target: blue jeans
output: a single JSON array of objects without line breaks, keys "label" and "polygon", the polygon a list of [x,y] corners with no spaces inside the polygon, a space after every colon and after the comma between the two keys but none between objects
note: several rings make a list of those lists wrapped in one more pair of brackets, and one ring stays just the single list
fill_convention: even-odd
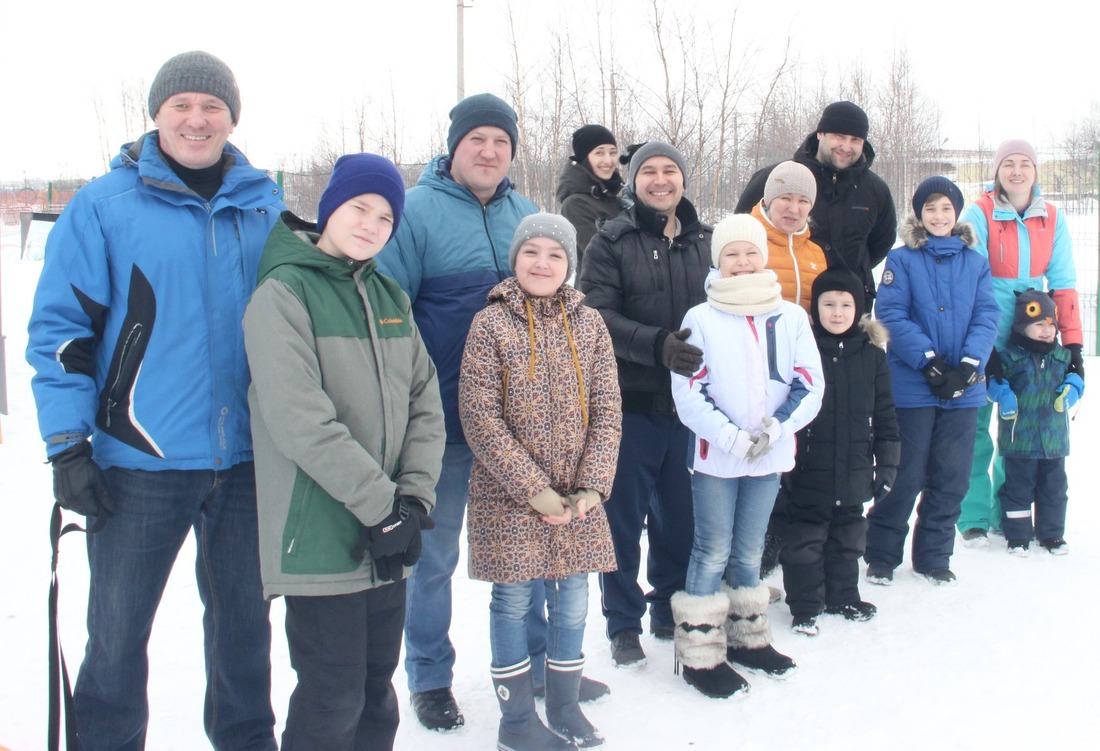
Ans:
[{"label": "blue jeans", "polygon": [[[669,598],[683,588],[692,546],[692,503],[690,475],[687,468],[690,434],[676,416],[624,412],[617,472],[609,501],[605,506],[619,570],[600,575],[603,614],[607,620],[606,633],[609,639],[624,629],[641,634],[641,619],[649,602],[650,628],[674,626]],[[638,583],[643,529],[648,539],[646,578],[653,590],[644,594]]]},{"label": "blue jeans", "polygon": [[967,491],[971,470],[977,423],[978,408],[948,409],[930,406],[896,409],[901,448],[899,465],[895,482],[889,494],[875,502],[868,514],[865,560],[869,563],[894,569],[902,563],[909,520],[915,505],[917,513],[912,542],[912,566],[920,574],[949,568],[955,537],[955,526],[960,514],[962,500]]},{"label": "blue jeans", "polygon": [[[436,506],[431,515],[437,527],[422,533],[423,551],[407,583],[405,634],[405,667],[410,693],[452,687],[455,650],[449,636],[452,612],[452,596],[451,579],[457,567],[473,457],[466,443],[446,443],[440,478],[436,490]],[[546,646],[546,623],[544,603],[540,595],[532,605],[528,626],[528,643],[532,661],[532,670],[536,685],[542,685]]]},{"label": "blue jeans", "polygon": [[692,595],[705,596],[718,592],[723,578],[730,588],[757,587],[766,530],[779,487],[780,474],[773,474],[757,477],[718,478],[697,471],[692,474],[695,525],[694,540],[686,581],[686,591]]},{"label": "blue jeans", "polygon": [[270,623],[260,581],[254,467],[250,461],[222,471],[191,470],[143,471],[114,468],[105,472],[105,481],[116,510],[99,533],[87,535],[90,581],[87,627],[89,639],[74,691],[79,746],[85,751],[144,749],[148,717],[147,686],[148,668],[147,646],[155,614],[176,557],[190,529],[194,529],[197,546],[196,576],[203,613],[206,678],[205,730],[214,748],[223,751],[250,749],[274,750],[274,717],[270,702]]},{"label": "blue jeans", "polygon": [[[501,668],[517,664],[529,655],[527,621],[534,605],[542,609],[544,601],[548,616],[549,626],[546,645],[546,656],[557,661],[577,660],[581,657],[588,600],[588,574],[577,574],[558,580],[541,579],[512,583],[493,583],[490,605],[490,636],[493,667]],[[532,670],[536,658],[532,656]]]}]

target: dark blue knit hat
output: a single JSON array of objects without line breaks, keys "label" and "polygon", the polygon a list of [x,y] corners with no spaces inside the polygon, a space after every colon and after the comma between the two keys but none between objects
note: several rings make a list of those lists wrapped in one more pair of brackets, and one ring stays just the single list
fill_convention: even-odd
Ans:
[{"label": "dark blue knit hat", "polygon": [[323,232],[331,214],[345,202],[357,196],[370,193],[381,195],[389,202],[394,218],[392,233],[396,233],[402,216],[405,198],[404,180],[394,164],[384,157],[367,153],[343,155],[335,163],[332,176],[320,200],[318,208],[318,232]]},{"label": "dark blue knit hat", "polygon": [[449,114],[451,122],[447,138],[448,152],[453,155],[459,143],[466,134],[477,127],[486,126],[498,127],[507,133],[511,141],[511,155],[514,160],[518,144],[518,120],[515,110],[503,100],[489,92],[466,97],[453,107]]},{"label": "dark blue knit hat", "polygon": [[961,191],[955,183],[943,176],[933,176],[927,178],[920,183],[913,195],[912,204],[915,216],[920,219],[923,208],[931,195],[941,194],[947,197],[954,207],[956,221],[961,213],[964,203],[964,199]]}]

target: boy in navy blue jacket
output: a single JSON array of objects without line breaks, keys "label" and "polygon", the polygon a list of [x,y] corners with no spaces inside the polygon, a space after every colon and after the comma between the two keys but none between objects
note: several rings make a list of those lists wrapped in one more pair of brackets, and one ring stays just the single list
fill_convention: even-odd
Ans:
[{"label": "boy in navy blue jacket", "polygon": [[889,252],[878,292],[876,312],[892,336],[887,359],[891,369],[902,453],[893,490],[876,501],[868,515],[867,578],[871,583],[890,584],[895,568],[901,564],[909,519],[918,494],[922,494],[912,541],[913,571],[935,584],[952,583],[956,578],[949,566],[954,544],[954,528],[968,484],[977,424],[977,408],[985,403],[986,385],[980,376],[995,341],[1000,310],[993,295],[989,261],[971,248],[976,235],[968,223],[956,223],[964,202],[960,189],[945,177],[929,177],[918,186],[912,201],[914,213],[900,229],[905,245]]},{"label": "boy in navy blue jacket", "polygon": [[[1017,294],[1012,331],[1006,348],[999,353],[1003,379],[989,382],[989,399],[998,403],[1001,422],[998,432],[998,452],[1004,458],[1005,480],[998,493],[1002,508],[1002,523],[1009,553],[1026,557],[1032,536],[1036,537],[1043,548],[1056,555],[1068,553],[1068,546],[1064,539],[1068,486],[1064,460],[1069,452],[1069,410],[1083,394],[1084,383],[1079,374],[1070,371],[1071,352],[1059,343],[1055,302],[1046,292],[1029,289]],[[1032,526],[1032,503],[1036,506]]]},{"label": "boy in navy blue jacket", "polygon": [[896,475],[900,448],[890,372],[884,350],[888,336],[884,326],[863,313],[864,299],[862,281],[845,268],[830,268],[817,277],[812,284],[811,317],[826,383],[821,411],[814,420],[796,434],[797,448],[795,469],[784,478],[788,523],[786,543],[781,553],[786,600],[793,617],[792,630],[812,636],[818,633],[817,616],[824,612],[855,621],[867,621],[877,612],[874,605],[861,599],[858,587],[860,557],[864,552],[867,525],[862,504],[889,491]]}]

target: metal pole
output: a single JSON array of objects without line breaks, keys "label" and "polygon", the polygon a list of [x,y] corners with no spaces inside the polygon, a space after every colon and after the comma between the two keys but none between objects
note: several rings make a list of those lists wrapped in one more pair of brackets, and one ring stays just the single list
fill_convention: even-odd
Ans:
[{"label": "metal pole", "polygon": [[465,98],[464,89],[464,10],[464,0],[458,0],[457,5],[457,98],[458,102]]}]

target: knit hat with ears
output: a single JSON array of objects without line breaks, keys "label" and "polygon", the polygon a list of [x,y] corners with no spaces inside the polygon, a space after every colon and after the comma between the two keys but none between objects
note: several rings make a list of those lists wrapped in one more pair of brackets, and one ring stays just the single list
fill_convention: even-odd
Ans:
[{"label": "knit hat with ears", "polygon": [[964,203],[964,199],[961,191],[955,183],[943,176],[931,176],[922,181],[915,190],[912,201],[912,207],[916,218],[920,219],[923,207],[932,195],[939,194],[946,196],[954,207],[956,221],[961,213]]},{"label": "knit hat with ears", "polygon": [[568,261],[566,276],[567,280],[577,266],[577,252],[576,231],[572,224],[562,216],[548,213],[537,213],[525,217],[518,226],[509,249],[509,266],[514,271],[519,250],[523,243],[532,238],[539,237],[549,238],[557,242],[565,249]]},{"label": "knit hat with ears", "polygon": [[1057,317],[1055,302],[1048,293],[1031,288],[1022,292],[1016,292],[1014,315],[1012,330],[1022,334],[1028,325],[1044,320],[1055,324]]},{"label": "knit hat with ears", "polygon": [[391,235],[397,231],[402,217],[405,198],[405,188],[403,178],[394,164],[385,158],[374,154],[361,153],[341,156],[335,163],[332,176],[319,202],[317,227],[319,232],[323,233],[327,222],[333,212],[347,201],[360,195],[373,193],[383,196],[389,203],[393,213],[393,224]]},{"label": "knit hat with ears", "polygon": [[465,97],[453,107],[449,113],[451,124],[448,131],[447,142],[449,154],[453,155],[459,143],[466,134],[478,127],[487,126],[500,128],[507,133],[511,142],[511,155],[514,160],[518,144],[518,119],[515,110],[503,100],[489,92]]},{"label": "knit hat with ears", "polygon": [[1016,154],[1020,154],[1029,158],[1037,170],[1039,164],[1036,152],[1034,148],[1028,141],[1021,139],[1009,139],[1002,142],[996,149],[994,154],[993,165],[992,178],[996,179],[1002,162],[1009,156]]},{"label": "knit hat with ears", "polygon": [[222,100],[228,107],[233,125],[238,123],[240,111],[240,95],[233,73],[225,63],[210,53],[199,51],[190,51],[173,56],[161,66],[150,88],[147,105],[150,118],[155,118],[160,108],[167,99],[179,93],[194,92],[212,95]]},{"label": "knit hat with ears", "polygon": [[763,197],[765,206],[770,205],[772,199],[780,195],[790,193],[804,196],[808,198],[812,204],[816,201],[817,185],[813,173],[805,166],[795,161],[786,161],[777,165],[771,172],[766,180]]},{"label": "knit hat with ears", "polygon": [[638,171],[647,160],[660,156],[669,158],[676,164],[683,176],[684,189],[687,187],[687,172],[683,155],[672,145],[657,141],[649,141],[640,146],[629,158],[627,184],[632,192],[635,188],[635,180]]},{"label": "knit hat with ears", "polygon": [[[865,292],[862,281],[854,274],[845,268],[839,267],[828,268],[815,278],[812,285],[810,314],[815,331],[818,335],[845,336],[851,333],[858,325],[864,313]],[[850,293],[855,301],[855,316],[852,327],[846,331],[839,334],[833,334],[825,329],[821,324],[818,304],[820,296],[828,291],[841,291]]]},{"label": "knit hat with ears", "polygon": [[582,163],[593,150],[599,146],[604,145],[618,146],[615,137],[606,127],[596,124],[587,124],[576,130],[572,137],[573,154],[569,158],[576,163]]},{"label": "knit hat with ears", "polygon": [[832,103],[825,107],[815,132],[820,133],[833,133],[851,136],[866,140],[869,130],[869,122],[867,114],[857,105],[849,101],[841,101]]},{"label": "knit hat with ears", "polygon": [[737,241],[746,241],[760,250],[765,267],[768,259],[768,246],[766,229],[762,223],[749,214],[734,214],[722,219],[713,229],[711,246],[712,264],[716,269],[719,265],[719,260],[721,252],[729,243]]}]

